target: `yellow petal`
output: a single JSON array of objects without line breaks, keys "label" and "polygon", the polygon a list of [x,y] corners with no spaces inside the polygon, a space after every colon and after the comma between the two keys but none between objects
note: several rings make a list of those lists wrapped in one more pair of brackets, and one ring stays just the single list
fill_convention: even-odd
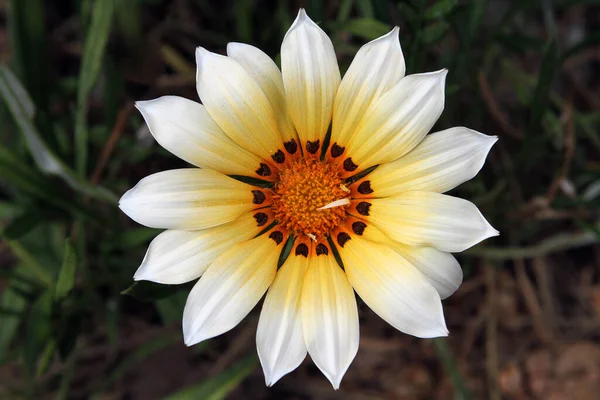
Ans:
[{"label": "yellow petal", "polygon": [[345,274],[337,264],[330,250],[327,253],[311,256],[302,291],[302,320],[306,345],[311,358],[336,389],[338,388],[342,378],[358,351],[359,341],[359,325],[356,301],[353,290]]},{"label": "yellow petal", "polygon": [[183,318],[183,326],[184,338],[186,345],[190,346],[228,331],[237,325],[252,309],[264,294],[275,277],[279,255],[284,241],[274,240],[270,235],[266,234],[251,240],[240,243],[231,248],[214,261],[193,288],[189,295],[185,306]]},{"label": "yellow petal", "polygon": [[369,241],[357,236],[353,236],[344,246],[338,249],[346,270],[346,274],[353,287],[366,304],[377,314],[397,329],[408,334],[424,338],[446,336],[447,331],[444,319],[440,296],[435,289],[416,268],[387,246]]},{"label": "yellow petal", "polygon": [[283,81],[281,72],[271,58],[261,50],[253,46],[246,44],[232,42],[227,45],[227,52],[228,56],[238,62],[258,84],[265,94],[275,114],[277,121],[278,128],[284,142],[298,140],[293,123],[287,110]]},{"label": "yellow petal", "polygon": [[152,228],[185,230],[204,229],[232,221],[247,212],[257,207],[253,202],[255,197],[253,191],[258,189],[212,170],[194,168],[163,171],[146,177],[122,196],[119,202],[120,209],[136,222]]},{"label": "yellow petal", "polygon": [[274,219],[263,211],[259,210],[242,216],[232,222],[215,227],[193,231],[185,231],[167,230],[160,234],[152,241],[142,262],[134,276],[134,280],[145,280],[165,284],[181,284],[196,279],[202,275],[210,264],[220,255],[236,244],[254,237],[268,225]]},{"label": "yellow petal", "polygon": [[394,197],[378,199],[354,200],[350,207],[350,212],[372,223],[392,239],[405,244],[415,246],[431,246],[446,252],[457,252],[462,251],[498,233],[484,218],[475,205],[465,200],[458,198],[432,192],[406,192]]},{"label": "yellow petal", "polygon": [[[443,110],[444,102],[444,84],[447,71],[443,70],[437,72],[411,75],[405,77],[370,105],[348,145],[344,162],[349,157],[359,170],[398,159],[411,150],[423,139],[437,120]],[[349,173],[355,170],[349,170],[344,163],[345,170]]]},{"label": "yellow petal", "polygon": [[198,93],[207,111],[224,132],[234,141],[242,147],[265,159],[269,159],[276,151],[284,146],[278,130],[274,112],[266,96],[260,87],[244,68],[233,59],[213,53],[200,47],[196,49],[197,71],[197,87]]},{"label": "yellow petal", "polygon": [[304,149],[307,141],[322,143],[331,121],[334,98],[340,82],[340,74],[335,53],[331,42],[323,30],[308,17],[302,8],[295,21],[286,34],[281,47],[281,63],[287,106]]},{"label": "yellow petal", "polygon": [[297,243],[286,261],[279,270],[273,283],[269,289],[259,319],[256,339],[259,358],[265,375],[266,385],[271,386],[283,376],[297,368],[306,357],[307,351],[304,339],[301,315],[301,300],[302,288],[308,263],[308,255],[297,251],[297,247],[303,243]]},{"label": "yellow petal", "polygon": [[175,96],[164,96],[154,100],[136,102],[136,106],[142,114],[152,134],[160,145],[175,155],[195,166],[216,170],[224,174],[249,176],[264,178],[255,172],[260,168],[261,159],[249,152],[232,141],[213,120],[206,110],[203,105],[187,99]]},{"label": "yellow petal", "polygon": [[[407,191],[420,191],[445,192],[474,177],[482,167],[491,148],[496,141],[498,137],[485,135],[463,127],[456,127],[428,135],[418,146],[405,156],[393,162],[381,165],[370,174],[354,184],[352,188],[354,197],[384,197],[395,196]],[[367,181],[371,190],[369,194],[361,194],[358,189],[361,184],[365,187]]]},{"label": "yellow petal", "polygon": [[405,75],[405,64],[398,36],[399,29],[396,27],[389,33],[364,45],[357,53],[342,80],[335,98],[333,114],[331,143],[343,147],[347,146],[358,125],[371,103],[392,87]]}]

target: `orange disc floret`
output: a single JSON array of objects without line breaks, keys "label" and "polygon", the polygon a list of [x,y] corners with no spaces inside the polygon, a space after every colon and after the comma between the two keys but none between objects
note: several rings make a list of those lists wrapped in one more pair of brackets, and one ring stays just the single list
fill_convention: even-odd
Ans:
[{"label": "orange disc floret", "polygon": [[273,188],[272,209],[276,220],[286,228],[297,235],[303,234],[317,238],[322,238],[333,229],[343,223],[346,217],[345,206],[341,206],[324,209],[318,209],[336,201],[349,196],[336,167],[330,163],[314,159],[302,159],[294,162],[287,168],[280,172],[278,181]]}]

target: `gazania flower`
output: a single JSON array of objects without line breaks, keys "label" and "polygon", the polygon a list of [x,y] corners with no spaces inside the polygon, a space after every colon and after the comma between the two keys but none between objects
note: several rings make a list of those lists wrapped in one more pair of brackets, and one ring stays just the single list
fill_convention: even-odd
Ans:
[{"label": "gazania flower", "polygon": [[266,294],[258,325],[256,348],[269,386],[297,367],[308,354],[336,389],[359,347],[359,321],[354,291],[382,318],[402,332],[424,338],[448,335],[440,301],[455,292],[462,280],[462,270],[450,252],[459,252],[497,233],[471,202],[441,194],[472,178],[479,171],[496,139],[460,126],[427,135],[443,110],[446,70],[407,76],[397,29],[361,47],[342,80],[332,42],[302,9],[284,38],[281,50],[281,71],[264,52],[247,44],[229,43],[226,57],[197,48],[197,88],[202,104],[172,95],[136,103],[155,138],[164,148],[198,168],[164,171],[145,178],[121,197],[120,207],[129,217],[146,226],[167,229],[153,240],[134,279],[175,285],[198,279],[188,298],[183,317],[184,342],[189,346],[221,334],[235,327]]}]

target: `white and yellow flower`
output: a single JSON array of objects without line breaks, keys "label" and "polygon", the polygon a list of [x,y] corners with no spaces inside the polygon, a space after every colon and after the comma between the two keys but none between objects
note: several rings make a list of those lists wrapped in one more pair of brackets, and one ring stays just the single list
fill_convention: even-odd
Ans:
[{"label": "white and yellow flower", "polygon": [[[497,233],[472,203],[443,193],[472,178],[479,171],[496,139],[460,126],[427,135],[443,110],[446,70],[407,76],[397,29],[361,47],[342,80],[331,41],[302,9],[284,38],[281,50],[281,72],[264,52],[247,44],[229,43],[226,57],[197,48],[197,88],[202,104],[172,96],[136,103],[155,138],[164,148],[198,168],[164,171],[143,179],[120,199],[120,208],[139,224],[167,230],[153,240],[134,278],[174,285],[198,279],[188,298],[183,317],[184,342],[190,346],[233,329],[266,294],[257,330],[257,348],[268,386],[300,365],[307,353],[336,389],[359,348],[359,323],[354,291],[381,317],[400,331],[423,338],[447,336],[441,301],[452,294],[462,282],[462,270],[450,252],[460,252]],[[265,184],[254,186],[239,177],[258,178]],[[287,259],[278,265],[286,242],[291,250]]]}]

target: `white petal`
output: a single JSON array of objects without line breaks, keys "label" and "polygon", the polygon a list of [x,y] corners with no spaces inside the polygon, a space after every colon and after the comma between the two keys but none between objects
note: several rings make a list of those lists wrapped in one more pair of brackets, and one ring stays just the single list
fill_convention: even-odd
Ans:
[{"label": "white petal", "polygon": [[302,320],[306,345],[311,358],[336,389],[339,387],[342,378],[357,353],[359,344],[359,325],[356,301],[352,288],[345,274],[337,264],[331,252],[327,255],[311,256],[302,291]]},{"label": "white petal", "polygon": [[307,16],[301,8],[296,19],[284,37],[281,49],[281,60],[283,79],[288,109],[303,146],[309,141],[320,141],[321,146],[331,121],[334,98],[340,82],[340,74],[333,46],[325,32]]},{"label": "white petal", "polygon": [[226,134],[240,146],[263,158],[267,159],[279,149],[283,147],[281,137],[278,130],[274,112],[265,94],[257,83],[244,68],[231,58],[212,53],[198,46],[196,51],[197,71],[197,88],[199,96],[210,115]]},{"label": "white petal", "polygon": [[412,150],[425,136],[440,116],[444,106],[444,84],[447,71],[442,70],[437,72],[430,73],[409,75],[400,80],[397,84],[372,103],[360,123],[348,146],[346,155],[361,169],[395,160]]},{"label": "white petal", "polygon": [[260,166],[260,159],[256,156],[237,145],[221,130],[201,104],[181,97],[173,96],[164,96],[154,100],[136,102],[136,106],[142,114],[152,134],[160,145],[178,157],[198,167],[213,169],[225,174],[253,176],[258,177],[255,172]]},{"label": "white petal", "polygon": [[123,195],[119,202],[120,209],[138,223],[153,228],[187,230],[203,229],[229,222],[254,208],[252,191],[252,187],[212,170],[195,168],[164,171],[153,174],[141,180],[138,184]]},{"label": "white petal", "polygon": [[301,295],[304,278],[308,263],[308,257],[292,252],[284,264],[279,270],[276,277],[267,294],[259,320],[256,339],[259,358],[265,375],[266,385],[271,386],[283,376],[297,368],[306,357],[307,351],[304,339],[301,315]]},{"label": "white petal", "polygon": [[247,44],[231,42],[227,46],[227,55],[239,63],[261,87],[274,111],[280,133],[284,141],[297,140],[295,129],[287,110],[282,75],[278,67],[270,57],[258,48]]},{"label": "white petal", "polygon": [[336,143],[343,148],[347,145],[371,103],[396,84],[405,75],[405,63],[398,36],[399,29],[396,27],[389,33],[364,45],[357,53],[342,80],[335,98],[332,129],[331,144]]},{"label": "white petal", "polygon": [[462,282],[463,274],[461,267],[452,254],[435,249],[436,248],[421,246],[409,246],[393,241],[389,241],[387,245],[409,262],[422,273],[429,282],[438,292],[442,300],[453,294],[459,287]]},{"label": "white petal", "polygon": [[[449,252],[460,252],[472,246],[489,237],[499,234],[485,219],[474,204],[463,199],[432,192],[411,192],[403,193],[395,197],[367,200],[371,205],[368,209],[368,216],[364,216],[364,208],[362,218],[366,218],[394,240],[413,246],[432,246],[442,251]],[[350,207],[358,207],[354,204]],[[352,212],[356,212],[356,208]]]},{"label": "white petal", "polygon": [[240,243],[231,248],[214,261],[193,288],[189,295],[185,306],[183,318],[183,329],[185,345],[190,346],[228,331],[237,325],[252,309],[264,294],[275,276],[281,247],[265,234],[254,239]]},{"label": "white petal", "polygon": [[497,137],[485,135],[463,127],[456,127],[428,135],[418,146],[405,156],[393,162],[381,165],[366,177],[354,186],[360,185],[363,181],[368,180],[373,191],[372,196],[379,197],[395,196],[405,191],[423,191],[444,192],[452,189],[464,182],[473,178],[481,169],[492,146],[497,141]]},{"label": "white petal", "polygon": [[259,222],[254,218],[255,213],[250,213],[242,216],[234,221],[216,227],[194,231],[183,231],[167,230],[156,237],[151,243],[141,265],[134,275],[134,280],[145,280],[165,284],[181,284],[196,279],[201,276],[208,267],[216,258],[235,244],[250,239],[258,234],[266,225]]},{"label": "white petal", "polygon": [[343,247],[338,248],[349,280],[356,291],[366,304],[383,319],[400,331],[419,337],[426,338],[444,336],[448,333],[444,319],[440,296],[435,289],[415,267],[387,246],[369,241],[355,235]]}]

